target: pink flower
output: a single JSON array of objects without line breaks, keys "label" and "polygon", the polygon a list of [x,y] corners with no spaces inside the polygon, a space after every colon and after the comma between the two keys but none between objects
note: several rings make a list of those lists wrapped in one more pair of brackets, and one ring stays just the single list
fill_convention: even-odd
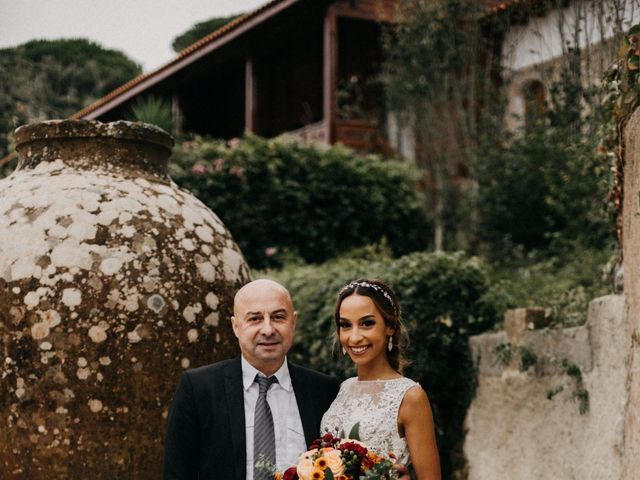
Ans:
[{"label": "pink flower", "polygon": [[207,165],[200,163],[198,163],[193,165],[192,170],[191,168],[193,174],[199,175],[203,175],[207,173],[208,173],[209,169]]},{"label": "pink flower", "polygon": [[238,166],[234,166],[229,169],[229,174],[240,178],[243,176],[244,172],[244,168]]},{"label": "pink flower", "polygon": [[278,253],[278,249],[275,247],[267,247],[265,250],[265,254],[267,257],[271,257],[277,254]]},{"label": "pink flower", "polygon": [[224,168],[225,161],[223,158],[219,158],[214,161],[214,166],[215,170],[219,172],[220,171]]},{"label": "pink flower", "polygon": [[230,148],[235,148],[239,146],[240,142],[241,141],[237,138],[233,138],[229,140],[228,141],[227,143]]}]

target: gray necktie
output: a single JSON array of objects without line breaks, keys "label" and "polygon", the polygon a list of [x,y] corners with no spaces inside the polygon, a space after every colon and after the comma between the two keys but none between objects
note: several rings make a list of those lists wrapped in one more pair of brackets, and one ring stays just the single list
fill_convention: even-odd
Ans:
[{"label": "gray necktie", "polygon": [[277,383],[277,379],[275,376],[267,377],[257,374],[254,381],[259,384],[259,395],[255,406],[254,429],[254,480],[269,480],[270,476],[261,470],[255,468],[255,462],[261,459],[271,463],[275,466],[276,458],[275,435],[272,414],[267,401],[267,391],[273,383]]}]

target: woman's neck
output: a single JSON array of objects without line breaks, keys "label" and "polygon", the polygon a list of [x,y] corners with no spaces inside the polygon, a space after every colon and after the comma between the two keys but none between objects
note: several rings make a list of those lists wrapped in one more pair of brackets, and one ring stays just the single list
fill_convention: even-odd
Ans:
[{"label": "woman's neck", "polygon": [[385,380],[390,379],[397,378],[401,376],[397,371],[393,370],[388,363],[384,365],[372,366],[366,365],[358,366],[357,371],[357,376],[359,380]]}]

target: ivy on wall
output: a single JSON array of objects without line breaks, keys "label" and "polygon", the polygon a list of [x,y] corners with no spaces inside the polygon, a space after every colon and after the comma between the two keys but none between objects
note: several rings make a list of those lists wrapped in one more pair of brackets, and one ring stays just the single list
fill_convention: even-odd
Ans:
[{"label": "ivy on wall", "polygon": [[622,247],[622,207],[624,195],[624,178],[625,156],[624,129],[631,116],[640,103],[640,24],[635,24],[625,35],[619,58],[605,74],[605,85],[606,95],[604,99],[605,120],[602,126],[601,139],[599,153],[611,161],[611,168],[613,176],[613,184],[610,194],[610,198],[616,210],[616,234]]}]

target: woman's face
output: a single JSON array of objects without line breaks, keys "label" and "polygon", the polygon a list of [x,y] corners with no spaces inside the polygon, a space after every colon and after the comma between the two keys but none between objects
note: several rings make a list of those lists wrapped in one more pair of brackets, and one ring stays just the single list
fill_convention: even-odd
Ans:
[{"label": "woman's face", "polygon": [[352,294],[342,301],[339,312],[339,339],[342,347],[346,349],[351,359],[358,367],[365,366],[372,366],[379,362],[388,362],[386,355],[387,337],[393,334],[393,329],[387,327],[382,315],[370,297],[356,294]]}]

